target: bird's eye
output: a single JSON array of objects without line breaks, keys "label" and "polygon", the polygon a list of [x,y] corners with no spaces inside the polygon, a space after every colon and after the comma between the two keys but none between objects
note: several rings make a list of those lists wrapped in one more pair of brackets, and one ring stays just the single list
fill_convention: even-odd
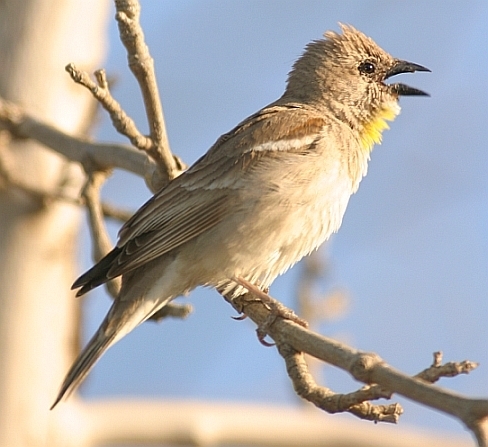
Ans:
[{"label": "bird's eye", "polygon": [[361,73],[366,74],[370,74],[374,73],[376,68],[374,64],[370,61],[365,61],[360,64],[358,68],[360,72]]}]

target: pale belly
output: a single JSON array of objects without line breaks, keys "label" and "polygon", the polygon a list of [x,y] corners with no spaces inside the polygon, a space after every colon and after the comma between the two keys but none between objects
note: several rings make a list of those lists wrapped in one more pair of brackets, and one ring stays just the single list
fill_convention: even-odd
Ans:
[{"label": "pale belly", "polygon": [[[338,164],[330,167],[326,175],[317,169],[307,177],[292,182],[282,178],[280,183],[281,188],[244,194],[242,200],[254,204],[247,208],[241,203],[236,203],[236,213],[199,238],[192,248],[195,259],[194,265],[199,271],[192,276],[199,277],[199,285],[208,285],[231,291],[235,285],[229,281],[234,276],[240,276],[262,287],[268,287],[277,276],[283,273],[303,257],[320,246],[334,232],[339,229],[352,190],[351,181]],[[238,294],[241,288],[232,292]]]}]

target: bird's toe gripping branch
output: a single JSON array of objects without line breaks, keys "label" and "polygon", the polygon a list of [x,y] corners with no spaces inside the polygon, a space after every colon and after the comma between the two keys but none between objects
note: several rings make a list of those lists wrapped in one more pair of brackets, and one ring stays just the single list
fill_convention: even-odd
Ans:
[{"label": "bird's toe gripping branch", "polygon": [[[297,324],[306,328],[308,327],[308,322],[296,315],[292,310],[288,308],[255,285],[240,277],[234,277],[233,280],[234,281],[248,290],[256,298],[255,301],[260,301],[270,312],[263,323],[259,325],[256,331],[259,341],[265,346],[273,346],[274,344],[266,341],[265,338],[268,334],[270,326],[275,322],[278,317],[292,321]],[[240,316],[239,319],[243,319]]]}]

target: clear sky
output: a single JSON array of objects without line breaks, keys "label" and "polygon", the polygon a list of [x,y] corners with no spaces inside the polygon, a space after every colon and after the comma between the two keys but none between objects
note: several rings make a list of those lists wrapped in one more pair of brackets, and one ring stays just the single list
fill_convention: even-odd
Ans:
[{"label": "clear sky", "polygon": [[[155,2],[143,1],[142,20],[148,43],[155,60],[171,146],[188,164],[198,159],[222,133],[282,94],[288,71],[307,43],[329,29],[338,30],[338,22],[349,23],[368,35],[393,56],[428,66],[433,72],[402,75],[402,81],[431,93],[431,98],[401,98],[402,113],[384,135],[383,144],[374,149],[367,177],[350,203],[342,227],[327,250],[332,263],[328,286],[345,286],[351,298],[350,311],[340,319],[320,326],[322,334],[339,338],[360,349],[375,351],[396,368],[415,374],[429,365],[434,351],[443,350],[446,361],[468,359],[481,362],[480,368],[468,376],[441,380],[442,385],[471,396],[488,396],[488,270],[488,152],[485,144],[488,139],[488,3],[484,1],[432,1],[428,2],[272,0],[236,1],[168,0]],[[133,395],[230,400],[292,404],[296,402],[282,362],[275,350],[258,344],[252,323],[232,321],[233,309],[212,290],[196,290],[189,298],[195,312],[185,321],[166,321],[159,325],[146,323],[108,351],[93,371],[82,391],[85,396]],[[145,132],[146,128],[140,96],[126,66],[126,57],[113,22],[110,27],[110,47],[105,69],[118,79],[114,93]],[[150,196],[141,179],[119,172],[105,187],[106,198],[135,210]],[[406,411],[401,424],[464,432],[458,422],[399,398]],[[85,340],[96,330],[111,302],[101,289],[87,298]],[[274,284],[270,293],[293,307],[294,283],[300,266],[296,267]],[[351,391],[359,386],[344,373],[325,368],[325,384],[339,391]],[[97,133],[101,139],[123,141],[104,118]],[[89,243],[85,236],[81,267],[89,267]],[[114,240],[117,228],[110,226]]]}]

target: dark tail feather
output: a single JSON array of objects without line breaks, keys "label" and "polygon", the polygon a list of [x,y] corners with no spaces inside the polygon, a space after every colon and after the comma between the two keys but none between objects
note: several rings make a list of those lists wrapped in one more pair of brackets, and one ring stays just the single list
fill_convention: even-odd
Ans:
[{"label": "dark tail feather", "polygon": [[70,288],[75,289],[82,288],[77,292],[76,296],[80,296],[112,279],[107,275],[114,262],[121,252],[121,248],[116,247],[91,268],[77,279]]},{"label": "dark tail feather", "polygon": [[109,336],[105,332],[105,322],[104,322],[77,359],[69,371],[53,404],[50,409],[52,410],[61,400],[79,386],[89,372],[97,361],[106,350],[110,346],[114,339],[116,334],[114,330]]}]

